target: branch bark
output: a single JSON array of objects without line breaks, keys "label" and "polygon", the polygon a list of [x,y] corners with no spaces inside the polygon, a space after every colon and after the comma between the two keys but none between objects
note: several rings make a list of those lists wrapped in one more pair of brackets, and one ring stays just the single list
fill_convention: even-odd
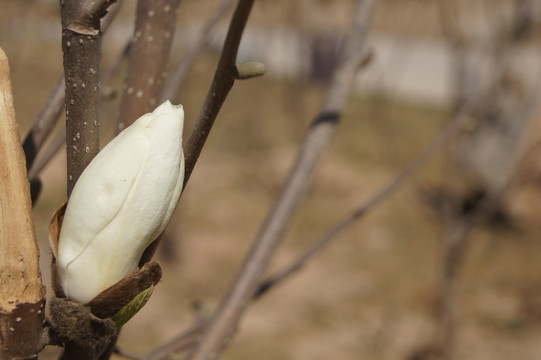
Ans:
[{"label": "branch bark", "polygon": [[[51,140],[47,148],[39,150],[41,154],[28,169],[28,178],[32,181],[30,182],[39,180],[38,176],[43,169],[62,146],[65,142],[66,134],[65,130],[59,132],[55,138]],[[100,84],[101,88],[106,88],[115,74],[118,70],[123,60],[129,55],[131,42],[128,42],[125,46],[123,50],[119,53],[109,69],[102,74],[100,78]],[[60,111],[64,108],[64,95],[62,92]],[[52,110],[47,105],[42,112],[48,112]],[[64,77],[62,77],[62,89],[64,89]],[[105,18],[110,20],[111,13]],[[34,127],[39,123],[37,121]],[[44,143],[41,141],[40,146]],[[118,9],[117,5],[114,9]],[[27,138],[28,140],[31,134]]]},{"label": "branch bark", "polygon": [[[347,217],[319,239],[300,256],[282,269],[259,283],[252,299],[256,300],[265,295],[279,283],[285,280],[298,271],[311,259],[344,230],[355,221],[361,219],[372,209],[390,196],[417,171],[431,159],[456,133],[471,110],[465,107],[446,127],[409,165],[380,191],[357,208]],[[197,323],[170,341],[158,347],[146,356],[144,360],[165,360],[170,354],[181,351],[193,345],[209,325],[209,319]]]},{"label": "branch bark", "polygon": [[284,280],[299,270],[311,259],[348,227],[355,222],[363,218],[371,210],[385,200],[397,190],[430,160],[458,131],[470,112],[470,108],[465,106],[462,110],[420,154],[413,160],[394,178],[384,187],[378,192],[351,212],[347,217],[336,225],[319,239],[300,256],[282,269],[262,282],[259,286],[256,292],[255,297],[261,296],[280,282]]},{"label": "branch bark", "polygon": [[165,71],[171,48],[175,27],[177,10],[180,0],[138,0],[137,15],[129,64],[121,102],[117,130],[120,131],[131,124],[142,115],[151,111],[157,106],[157,102],[161,97],[163,82],[166,75]]},{"label": "branch bark", "polygon": [[[100,86],[99,80],[101,56],[101,20],[114,0],[105,0],[69,1],[61,0],[62,36],[62,44],[65,82],[66,136],[67,166],[67,193],[69,197],[77,180],[85,168],[99,151],[99,108]],[[99,350],[73,342],[66,342],[61,359],[95,359],[99,354]]]},{"label": "branch bark", "polygon": [[26,157],[26,164],[28,169],[31,168],[40,149],[53,129],[64,108],[65,92],[65,79],[63,75],[58,81],[53,90],[44,107],[39,114],[37,119],[24,141],[23,147]]},{"label": "branch bark", "polygon": [[235,0],[223,0],[213,14],[208,19],[199,33],[199,36],[194,45],[184,57],[180,63],[177,66],[166,84],[162,95],[161,102],[168,100],[173,101],[185,78],[191,66],[202,49],[207,42],[210,34],[219,20],[235,2]]},{"label": "branch bark", "polygon": [[[30,131],[25,138],[23,143],[23,147],[26,157],[27,169],[30,170],[37,155],[60,117],[64,108],[65,94],[65,78],[63,74],[58,81]],[[120,4],[113,6],[104,20],[102,26],[103,33],[112,22],[120,7]]]},{"label": "branch bark", "polygon": [[185,188],[216,118],[237,77],[237,73],[235,65],[238,50],[244,29],[251,11],[254,0],[239,0],[229,26],[224,45],[214,77],[207,95],[191,134],[184,149],[185,157],[185,167],[184,188]]},{"label": "branch bark", "polygon": [[100,92],[99,75],[101,56],[101,38],[100,23],[101,19],[106,13],[108,6],[112,4],[113,0],[103,0],[99,1],[61,1],[62,35],[62,42],[65,83],[66,133],[67,167],[67,192],[69,197],[73,188],[81,173],[99,151],[99,97]]},{"label": "branch bark", "polygon": [[19,138],[13,103],[8,61],[4,52],[0,47],[0,155],[0,243],[0,359],[19,359],[36,358],[43,345],[41,340],[43,332],[45,294],[41,279],[39,264],[39,252],[34,230],[29,184],[26,173],[25,158]]},{"label": "branch bark", "polygon": [[190,358],[198,360],[214,359],[219,355],[232,336],[250,300],[254,294],[258,284],[276,248],[280,242],[290,222],[308,187],[320,156],[331,138],[353,86],[356,73],[364,57],[364,39],[371,15],[374,0],[366,0],[358,2],[351,27],[342,50],[340,62],[335,71],[333,79],[320,113],[314,120],[305,138],[294,166],[255,242],[236,278],[212,319],[208,330]]}]

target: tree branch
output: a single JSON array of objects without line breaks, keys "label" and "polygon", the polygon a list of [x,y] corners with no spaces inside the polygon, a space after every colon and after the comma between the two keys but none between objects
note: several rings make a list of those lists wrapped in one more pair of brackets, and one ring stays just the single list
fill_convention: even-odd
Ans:
[{"label": "tree branch", "polygon": [[181,0],[138,0],[137,14],[130,59],[127,76],[125,82],[120,107],[117,131],[120,131],[131,124],[142,115],[151,111],[157,106],[157,102],[161,96],[166,67],[169,56],[175,29],[177,9]]},{"label": "tree branch", "polygon": [[58,81],[53,90],[44,107],[39,114],[37,119],[24,141],[23,147],[26,157],[26,164],[28,169],[31,168],[38,153],[47,138],[53,129],[64,108],[65,92],[65,79],[63,75]]},{"label": "tree branch", "polygon": [[100,92],[99,75],[101,56],[101,43],[100,20],[106,13],[106,9],[114,1],[108,0],[99,1],[61,1],[62,33],[62,47],[64,55],[64,69],[66,93],[65,97],[66,119],[66,141],[68,173],[67,189],[68,197],[81,173],[88,164],[99,151],[99,98]]},{"label": "tree branch", "polygon": [[[60,117],[64,108],[65,94],[65,78],[63,74],[58,81],[30,131],[27,135],[23,143],[23,147],[26,157],[26,162],[28,171],[32,166],[36,157]],[[120,4],[114,4],[111,9],[103,21],[102,27],[102,31],[105,32],[115,17],[120,7]]]},{"label": "tree branch", "polygon": [[205,319],[198,322],[170,341],[158,347],[146,356],[143,358],[146,360],[165,360],[169,358],[171,354],[187,349],[189,347],[193,346],[208,327],[210,323],[210,319]]},{"label": "tree branch", "polygon": [[[67,193],[69,197],[77,180],[85,168],[99,151],[99,108],[100,86],[99,82],[101,55],[101,36],[100,25],[101,19],[106,13],[107,7],[114,1],[108,0],[66,1],[62,0],[61,4],[63,60],[66,92],[65,97],[66,121],[67,180]],[[71,341],[66,343],[60,359],[94,359],[102,349],[94,349]]]},{"label": "tree branch", "polygon": [[235,64],[238,50],[243,32],[253,4],[254,0],[239,0],[229,26],[224,45],[214,77],[207,95],[191,134],[184,149],[185,157],[185,167],[184,188],[187,183],[217,116],[226,98],[234,83],[236,77]]},{"label": "tree branch", "polygon": [[256,299],[261,296],[280,282],[284,280],[299,270],[312,258],[323,249],[342,232],[356,221],[362,219],[371,210],[389,197],[419,170],[455,135],[462,125],[471,111],[472,103],[462,109],[456,117],[450,121],[440,134],[420,153],[393,179],[384,187],[378,192],[351,212],[352,213],[335,226],[318,240],[300,256],[282,269],[262,282],[255,294]]},{"label": "tree branch", "polygon": [[[28,178],[32,181],[38,180],[38,176],[41,172],[62,146],[65,142],[66,134],[65,130],[59,132],[55,138],[51,140],[48,146],[45,150],[41,150],[41,154],[28,169]],[[128,41],[124,48],[117,56],[110,68],[101,75],[100,80],[100,84],[102,88],[106,88],[116,72],[119,69],[122,62],[130,53],[130,41]],[[105,19],[109,19],[112,14],[111,11]],[[62,76],[62,89],[64,89],[64,79]],[[62,102],[64,102],[64,93],[61,96]],[[60,109],[61,111],[64,107],[63,103],[62,103]],[[49,111],[46,106],[45,111]]]},{"label": "tree branch", "polygon": [[[275,274],[260,282],[253,296],[253,300],[257,299],[266,294],[278,284],[298,271],[330,242],[356,220],[360,220],[372,209],[390,196],[417,171],[429,161],[441,147],[455,135],[471,110],[465,108],[446,127],[411,163],[386,186],[376,194],[357,208],[345,219],[334,227],[317,241],[299,257],[281,270],[277,271]],[[170,354],[181,351],[194,344],[209,325],[208,319],[194,325],[170,341],[160,346],[146,356],[145,360],[162,360],[167,358]]]},{"label": "tree branch", "polygon": [[199,36],[195,43],[189,51],[178,65],[166,84],[162,95],[161,102],[174,99],[183,82],[188,71],[203,47],[207,42],[211,33],[218,21],[227,11],[234,4],[235,0],[223,0],[213,14],[208,19],[199,33]]},{"label": "tree branch", "polygon": [[0,359],[18,359],[37,358],[37,354],[43,347],[41,340],[43,330],[45,294],[41,279],[39,264],[39,251],[34,230],[29,184],[27,178],[24,154],[19,139],[18,128],[15,117],[8,61],[4,52],[0,47],[0,155],[0,172],[2,179],[0,183]]},{"label": "tree branch", "polygon": [[253,246],[237,276],[212,319],[212,323],[199,345],[195,350],[191,358],[198,360],[216,358],[231,337],[241,317],[256,289],[257,285],[285,231],[291,220],[307,189],[319,158],[333,134],[342,111],[352,89],[357,70],[364,56],[364,38],[371,14],[373,0],[358,2],[351,28],[345,41],[339,65],[335,71],[333,79],[320,113],[313,122],[302,145],[295,164],[273,208],[267,218]]}]

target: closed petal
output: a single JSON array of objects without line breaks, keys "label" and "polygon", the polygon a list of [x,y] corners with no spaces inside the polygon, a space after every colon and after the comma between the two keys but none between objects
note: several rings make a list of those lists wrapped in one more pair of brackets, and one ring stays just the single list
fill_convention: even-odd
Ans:
[{"label": "closed petal", "polygon": [[101,291],[117,282],[136,268],[144,250],[163,230],[170,218],[180,195],[184,173],[182,146],[183,111],[181,106],[175,107],[167,101],[150,114],[144,115],[109,143],[86,168],[73,190],[66,212],[60,236],[58,265],[63,287],[68,296],[83,303],[90,300]]}]

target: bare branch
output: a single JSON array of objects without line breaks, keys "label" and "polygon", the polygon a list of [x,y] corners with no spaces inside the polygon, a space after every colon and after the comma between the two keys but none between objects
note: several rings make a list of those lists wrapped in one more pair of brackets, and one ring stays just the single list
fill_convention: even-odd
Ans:
[{"label": "bare branch", "polygon": [[329,141],[353,86],[356,73],[364,57],[364,38],[371,14],[373,1],[365,1],[358,2],[351,29],[345,41],[339,65],[336,70],[321,111],[312,124],[301,148],[295,164],[273,208],[267,218],[252,248],[231,287],[212,319],[212,323],[191,358],[198,360],[215,358],[223,349],[232,336],[240,319],[255,291],[258,283],[283,235],[304,195],[321,154]]},{"label": "bare branch", "polygon": [[117,346],[116,348],[115,346],[113,353],[120,357],[133,360],[143,360],[143,358],[134,354],[128,352],[122,349]]},{"label": "bare branch", "polygon": [[31,168],[37,155],[37,154],[59,118],[64,108],[65,90],[65,79],[63,75],[58,81],[53,91],[49,97],[44,107],[40,113],[34,125],[24,140],[23,147],[26,157],[26,163],[28,168]]},{"label": "bare branch", "polygon": [[[66,120],[67,181],[67,192],[68,198],[77,180],[85,168],[99,151],[99,105],[100,87],[99,80],[101,56],[101,37],[100,24],[101,20],[112,1],[108,0],[66,1],[61,0],[61,5],[63,58],[66,93],[65,98]],[[95,359],[98,349],[92,349],[71,341],[65,344],[61,359]]]},{"label": "bare branch", "polygon": [[49,162],[61,148],[64,143],[65,145],[66,132],[64,130],[59,132],[57,136],[52,140],[50,144],[43,152],[39,159],[33,163],[28,172],[28,178],[32,180],[36,179],[38,175]]},{"label": "bare branch", "polygon": [[[37,158],[29,168],[28,173],[28,178],[32,181],[36,181],[37,177],[62,146],[65,142],[66,133],[64,129],[53,139],[45,150],[42,150],[42,154]],[[124,48],[117,56],[117,57],[109,69],[102,74],[100,82],[102,88],[106,88],[113,76],[117,71],[119,69],[122,62],[129,54],[131,41],[128,41]],[[109,19],[112,13],[110,12],[106,19]],[[64,93],[61,96],[62,101],[64,100]],[[62,102],[60,110],[62,110],[64,106]],[[50,111],[46,107],[43,111]],[[62,89],[64,89],[64,83],[62,83]],[[29,140],[30,133],[28,138]]]},{"label": "bare branch", "polygon": [[180,0],[138,0],[137,15],[129,65],[123,91],[118,122],[118,132],[131,124],[142,115],[153,110],[161,96],[166,66],[168,60],[175,28],[177,10]]},{"label": "bare branch", "polygon": [[208,327],[210,323],[210,319],[205,319],[198,322],[182,333],[170,341],[156,348],[143,359],[148,360],[164,360],[169,358],[171,354],[185,350],[195,344],[203,333]]},{"label": "bare branch", "polygon": [[199,37],[193,46],[178,65],[165,86],[161,100],[161,102],[174,99],[183,82],[188,71],[205,44],[206,44],[212,31],[220,18],[230,9],[236,0],[223,0],[213,14],[209,18],[203,26],[199,33]]},{"label": "bare branch", "polygon": [[0,173],[2,177],[0,184],[0,359],[21,359],[34,358],[43,347],[41,340],[43,329],[45,293],[43,288],[39,266],[39,251],[34,230],[29,184],[27,178],[24,154],[20,143],[14,109],[8,61],[4,52],[0,47],[0,155]]},{"label": "bare branch", "polygon": [[62,33],[62,47],[64,55],[64,69],[66,93],[65,103],[66,113],[66,141],[68,172],[67,190],[68,198],[76,182],[83,170],[99,151],[99,75],[101,56],[101,43],[100,20],[105,15],[107,7],[113,2],[109,0],[100,1],[61,1]]},{"label": "bare branch", "polygon": [[[376,194],[353,211],[351,215],[334,227],[317,241],[304,253],[290,264],[266,279],[260,282],[252,299],[257,299],[266,294],[280,282],[288,278],[299,270],[312,258],[334,239],[344,230],[355,221],[361,219],[372,209],[390,196],[416,172],[430,160],[457,131],[466,118],[470,110],[465,108],[456,118],[452,120],[432,142],[399,174],[386,186]],[[162,360],[167,358],[170,354],[184,350],[188,347],[193,345],[209,325],[209,321],[201,321],[167,343],[157,348],[146,356],[145,360]]]},{"label": "bare branch", "polygon": [[262,282],[255,294],[256,298],[262,295],[279,283],[302,268],[306,263],[318,253],[348,227],[356,221],[362,219],[371,210],[385,200],[427,163],[457,132],[466,119],[471,110],[472,104],[463,109],[428,146],[393,179],[389,183],[373,196],[359,206],[348,216],[336,225],[318,240],[299,257],[279,271]]},{"label": "bare branch", "polygon": [[197,161],[215,120],[226,98],[234,83],[235,77],[235,63],[240,42],[246,23],[251,11],[254,0],[239,0],[229,26],[224,45],[214,77],[206,98],[184,150],[186,156],[185,165],[185,169],[184,185],[186,185]]},{"label": "bare branch", "polygon": [[[65,78],[63,74],[55,86],[45,105],[38,116],[32,128],[24,140],[23,147],[26,157],[27,169],[31,168],[38,153],[53,129],[61,114],[64,108],[65,92]],[[104,20],[102,26],[102,31],[105,32],[115,17],[120,7],[120,4],[114,4]]]}]

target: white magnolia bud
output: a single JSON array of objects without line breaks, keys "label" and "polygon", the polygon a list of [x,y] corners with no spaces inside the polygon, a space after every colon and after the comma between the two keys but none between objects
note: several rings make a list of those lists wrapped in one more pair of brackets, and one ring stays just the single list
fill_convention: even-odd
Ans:
[{"label": "white magnolia bud", "polygon": [[65,212],[59,239],[57,265],[62,286],[67,297],[86,304],[102,291],[114,284],[136,269],[144,251],[159,235],[165,228],[177,204],[182,188],[184,176],[184,157],[182,149],[182,136],[184,113],[181,105],[175,106],[167,101],[150,113],[142,116],[104,147],[82,173],[73,190]]}]

